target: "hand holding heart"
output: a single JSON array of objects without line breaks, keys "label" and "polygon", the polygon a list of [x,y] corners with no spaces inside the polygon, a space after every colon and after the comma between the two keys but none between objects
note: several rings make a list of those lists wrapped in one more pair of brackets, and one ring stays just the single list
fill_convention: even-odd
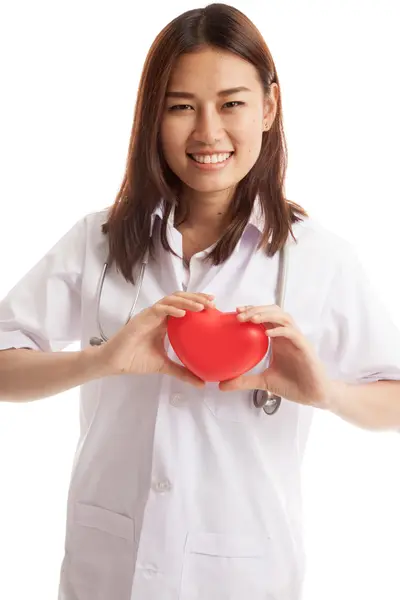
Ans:
[{"label": "hand holding heart", "polygon": [[96,361],[99,361],[105,375],[136,374],[167,374],[199,387],[204,386],[204,382],[184,366],[180,365],[168,357],[164,347],[167,330],[167,322],[169,317],[183,318],[186,314],[202,311],[207,307],[212,306],[212,295],[177,292],[167,297],[163,298],[152,306],[143,310],[136,315],[102,346],[86,349],[87,354],[94,355]]},{"label": "hand holding heart", "polygon": [[[222,313],[215,309],[205,310],[199,313],[187,313],[184,318],[169,318],[168,333],[172,345],[179,359],[194,373],[200,378],[209,381],[220,381],[220,391],[255,389],[268,390],[282,397],[300,403],[323,407],[328,397],[331,383],[327,376],[323,365],[309,343],[296,326],[291,317],[276,305],[238,307],[236,313]],[[245,374],[265,357],[270,342],[272,346],[272,359],[269,366],[260,374]]]},{"label": "hand holding heart", "polygon": [[[277,306],[239,307],[236,313],[221,313],[213,306],[213,296],[199,293],[176,292],[137,314],[102,346],[89,350],[100,357],[106,374],[168,374],[199,387],[203,386],[205,381],[219,381],[221,391],[252,389],[269,390],[290,400],[306,404],[322,405],[330,385],[322,364],[305,338],[297,328],[290,317]],[[272,362],[264,372],[258,375],[246,375],[266,354],[272,339]],[[175,352],[183,365],[178,364],[167,356],[164,345],[167,332]]]},{"label": "hand holding heart", "polygon": [[264,324],[266,335],[270,338],[272,346],[272,359],[269,367],[260,374],[248,375],[243,375],[220,384],[220,389],[224,391],[232,390],[255,389],[267,390],[292,401],[302,404],[325,408],[331,392],[332,383],[326,374],[325,367],[316,354],[312,346],[298,328],[291,317],[278,306],[250,306],[237,308],[237,319],[242,323],[251,322]]}]

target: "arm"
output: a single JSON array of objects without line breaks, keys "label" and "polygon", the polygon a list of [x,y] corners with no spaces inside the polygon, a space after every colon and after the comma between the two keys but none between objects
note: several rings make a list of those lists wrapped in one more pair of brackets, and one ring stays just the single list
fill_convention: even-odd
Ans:
[{"label": "arm", "polygon": [[22,402],[39,399],[51,396],[81,385],[91,380],[112,374],[103,362],[99,360],[98,348],[90,348],[76,352],[43,352],[26,349],[13,349],[0,351],[0,401]]},{"label": "arm", "polygon": [[369,278],[354,248],[348,247],[345,258],[337,270],[332,282],[329,294],[329,300],[323,320],[322,335],[318,349],[320,357],[327,368],[331,384],[328,391],[327,408],[334,414],[359,427],[373,430],[400,429],[400,333]]},{"label": "arm", "polygon": [[327,403],[327,408],[334,414],[359,427],[372,430],[400,429],[400,381],[379,381],[365,384],[348,384],[341,382],[334,382],[331,395]]},{"label": "arm", "polygon": [[81,282],[83,276],[87,237],[87,218],[78,221],[31,269],[14,287],[0,303],[0,400],[15,401],[25,401],[50,396],[79,385],[98,376],[97,366],[93,365],[86,352],[60,352],[70,344],[80,340],[82,327],[81,318]]}]

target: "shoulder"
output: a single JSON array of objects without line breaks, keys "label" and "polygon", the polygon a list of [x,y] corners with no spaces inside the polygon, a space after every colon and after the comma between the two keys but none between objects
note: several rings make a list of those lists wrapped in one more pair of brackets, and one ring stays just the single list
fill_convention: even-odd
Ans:
[{"label": "shoulder", "polygon": [[89,213],[85,213],[79,220],[86,228],[89,236],[100,237],[103,235],[101,229],[103,224],[107,221],[109,209],[105,208],[97,211],[93,211]]},{"label": "shoulder", "polygon": [[351,264],[355,264],[358,260],[357,252],[354,246],[351,242],[325,226],[315,219],[308,217],[304,217],[302,221],[295,223],[292,228],[295,240],[290,237],[289,244],[290,252],[293,256],[297,256],[301,262],[308,263],[320,263],[335,270],[340,267]]},{"label": "shoulder", "polygon": [[101,210],[85,213],[77,220],[71,230],[75,231],[76,235],[81,236],[85,238],[86,246],[93,248],[97,246],[105,244],[106,237],[102,231],[102,226],[107,220],[109,210],[106,208]]},{"label": "shoulder", "polygon": [[52,249],[48,253],[54,255],[68,256],[70,261],[74,260],[78,264],[84,264],[90,257],[96,261],[100,260],[104,262],[104,257],[108,248],[108,241],[107,237],[102,231],[102,225],[106,222],[108,214],[108,209],[101,210],[84,213],[75,219],[61,238],[57,241]]}]

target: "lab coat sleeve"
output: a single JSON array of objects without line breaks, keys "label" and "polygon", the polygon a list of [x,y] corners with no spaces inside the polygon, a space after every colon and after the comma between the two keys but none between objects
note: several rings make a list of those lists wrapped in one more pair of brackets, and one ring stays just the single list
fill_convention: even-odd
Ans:
[{"label": "lab coat sleeve", "polygon": [[349,244],[337,265],[326,305],[319,354],[326,366],[331,377],[349,383],[364,383],[382,380],[400,380],[400,332],[391,318],[380,297],[370,281],[354,248]]},{"label": "lab coat sleeve", "polygon": [[9,292],[0,302],[0,350],[11,348],[28,348],[41,351],[60,351],[72,343],[81,339],[81,282],[84,265],[86,242],[86,219],[80,219],[46,254]]}]

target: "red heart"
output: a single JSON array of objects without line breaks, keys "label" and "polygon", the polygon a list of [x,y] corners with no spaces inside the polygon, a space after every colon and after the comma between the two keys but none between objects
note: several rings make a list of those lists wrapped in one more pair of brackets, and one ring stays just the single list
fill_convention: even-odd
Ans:
[{"label": "red heart", "polygon": [[180,361],[193,373],[204,381],[211,382],[219,382],[236,377],[250,370],[260,362],[267,352],[269,345],[269,339],[265,333],[265,327],[261,324],[256,324],[249,322],[238,322],[236,313],[223,313],[213,308],[197,312],[187,311],[184,317],[169,317],[167,327],[168,335],[171,345]]}]

